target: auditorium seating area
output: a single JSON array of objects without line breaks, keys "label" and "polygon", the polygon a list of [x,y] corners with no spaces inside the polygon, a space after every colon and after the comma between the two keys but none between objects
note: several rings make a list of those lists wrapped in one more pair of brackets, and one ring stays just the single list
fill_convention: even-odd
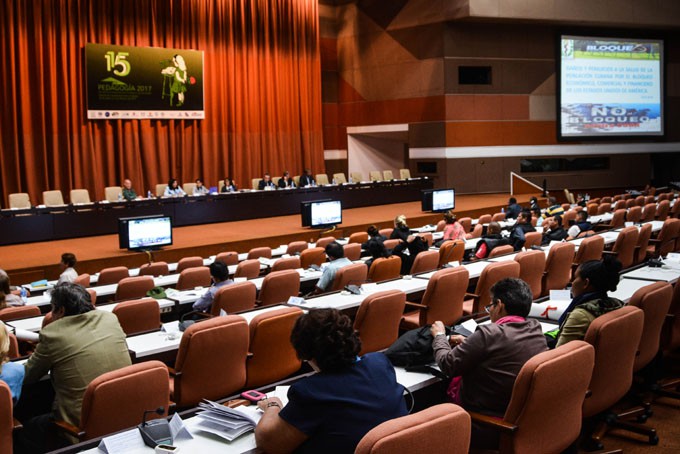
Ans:
[{"label": "auditorium seating area", "polygon": [[[572,241],[541,246],[537,245],[524,252],[503,254],[484,260],[464,261],[463,252],[473,250],[479,238],[444,242],[441,247],[420,254],[429,264],[405,277],[376,259],[370,271],[362,262],[369,257],[353,257],[355,264],[336,275],[333,291],[298,303],[288,298],[303,296],[311,290],[322,272],[307,268],[314,261],[304,258],[311,252],[322,258],[318,244],[295,241],[276,248],[258,247],[245,251],[228,251],[209,257],[186,256],[175,263],[151,263],[138,269],[108,266],[85,281],[98,302],[97,310],[112,310],[128,336],[128,345],[135,364],[157,364],[160,359],[168,367],[173,411],[191,409],[203,398],[231,401],[243,389],[267,387],[281,380],[295,380],[299,374],[308,372],[295,357],[287,340],[294,321],[305,309],[334,306],[353,315],[355,327],[364,344],[363,354],[386,349],[404,331],[440,320],[452,326],[465,314],[477,317],[488,301],[490,285],[507,276],[520,277],[531,285],[536,305],[550,305],[550,290],[564,289],[572,278],[572,268],[587,260],[600,260],[603,253],[618,255],[625,264],[618,296],[632,307],[641,307],[646,325],[634,357],[644,351],[653,357],[662,352],[674,356],[670,341],[646,343],[676,329],[677,304],[671,304],[672,284],[680,275],[680,259],[676,267],[667,254],[680,252],[680,220],[670,208],[666,218],[656,218],[640,225],[603,227],[617,213],[611,203],[591,201],[588,210],[596,231]],[[204,279],[213,260],[223,260],[238,283],[225,287],[216,297],[211,315],[177,336],[168,336],[160,347],[148,348],[151,337],[157,337],[161,321],[165,330],[175,330],[179,319],[210,283]],[[0,318],[28,331],[39,331],[48,318],[40,313],[50,309],[42,288],[27,286],[32,292],[26,307],[33,313],[14,315],[15,309],[0,309]],[[549,387],[535,389],[508,412],[504,424],[516,425],[533,424],[522,419],[522,405],[543,416],[551,411],[538,408],[553,397]],[[556,360],[567,363],[570,356],[586,358],[577,361],[592,361],[591,343],[598,354],[599,344],[586,338],[586,342],[567,344],[569,349],[557,349],[525,366],[528,370]],[[220,361],[229,381],[221,380],[221,387],[214,390],[200,380],[217,373],[212,366],[223,342],[242,346]],[[647,260],[668,256],[668,277],[655,283],[632,276],[654,272]],[[199,338],[204,329],[218,346],[214,352],[206,347],[193,354],[189,343],[180,347],[180,339]],[[367,238],[365,232],[349,232],[345,238],[328,240],[359,247]],[[646,433],[652,443],[664,433],[649,431],[652,419],[630,430]],[[350,281],[364,288],[364,294],[345,296],[341,292]],[[581,414],[577,405],[569,411],[575,421],[601,412],[605,406]],[[440,238],[435,226],[413,229],[413,234]],[[662,193],[654,203],[677,206],[674,193]],[[154,300],[144,296],[153,287],[166,287],[164,298]],[[536,443],[536,438],[507,437],[508,446]],[[463,225],[468,232],[490,218],[483,215]],[[649,399],[637,414],[649,419],[652,407]],[[608,400],[607,409],[625,395],[633,381],[629,382],[617,398]],[[610,443],[598,426],[594,435],[596,442]],[[638,372],[651,360],[631,358]],[[576,439],[572,430],[558,446],[568,446]],[[279,270],[276,264],[294,260],[297,267]],[[654,325],[647,326],[647,312],[656,309]],[[254,265],[254,271],[242,274],[243,264]],[[30,352],[30,345],[20,341],[22,352]],[[575,397],[561,397],[564,402],[573,405]],[[642,232],[649,232],[650,237],[641,244]],[[586,208],[570,205],[569,210],[575,212]],[[551,381],[565,373],[554,371]],[[224,326],[224,334],[210,327]],[[628,429],[632,426],[623,419],[621,426]],[[582,386],[574,393],[586,396]],[[92,432],[104,436],[107,428]],[[230,316],[220,318],[220,308]],[[513,222],[500,221],[508,229]],[[471,414],[473,422],[482,416]],[[189,273],[204,276],[188,278]],[[463,253],[453,254],[457,246]]]}]

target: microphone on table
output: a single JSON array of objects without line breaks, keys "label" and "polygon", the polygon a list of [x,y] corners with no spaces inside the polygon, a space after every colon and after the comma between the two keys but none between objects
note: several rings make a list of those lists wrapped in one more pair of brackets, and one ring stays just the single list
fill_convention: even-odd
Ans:
[{"label": "microphone on table", "polygon": [[154,448],[160,444],[164,444],[168,445],[172,444],[172,436],[167,419],[162,418],[149,421],[146,420],[148,414],[155,413],[162,416],[166,411],[163,406],[157,408],[157,409],[144,411],[143,418],[143,422],[138,427],[144,442],[148,446]]}]

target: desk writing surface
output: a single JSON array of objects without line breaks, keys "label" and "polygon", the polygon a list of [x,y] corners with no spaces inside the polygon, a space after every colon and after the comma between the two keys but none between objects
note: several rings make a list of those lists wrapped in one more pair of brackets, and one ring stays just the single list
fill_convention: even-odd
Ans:
[{"label": "desk writing surface", "polygon": [[[155,331],[157,332],[148,333],[135,336],[130,336],[125,339],[129,350],[135,353],[135,357],[139,358],[178,349],[181,339],[181,334],[176,336],[171,336],[167,333],[162,331]],[[178,325],[179,321],[174,321],[169,323]]]},{"label": "desk writing surface", "polygon": [[41,329],[44,316],[39,316],[21,319],[5,322],[9,325],[15,327],[15,328],[33,332],[39,332]]},{"label": "desk writing surface", "polygon": [[261,314],[281,309],[288,306],[278,304],[280,305],[274,305],[246,312],[235,314],[245,319],[248,324],[257,316]]},{"label": "desk writing surface", "polygon": [[618,283],[616,291],[612,292],[607,292],[609,296],[620,300],[627,304],[630,300],[633,294],[639,289],[653,284],[653,282],[643,280],[626,278],[625,279],[625,275]]},{"label": "desk writing surface", "polygon": [[463,265],[469,272],[469,278],[472,279],[480,277],[481,273],[487,266],[491,264],[491,262],[485,261],[478,261],[467,264]]},{"label": "desk writing surface", "polygon": [[621,274],[621,278],[628,279],[634,279],[650,281],[662,281],[674,283],[680,276],[680,270],[668,267],[656,268],[647,266]]}]

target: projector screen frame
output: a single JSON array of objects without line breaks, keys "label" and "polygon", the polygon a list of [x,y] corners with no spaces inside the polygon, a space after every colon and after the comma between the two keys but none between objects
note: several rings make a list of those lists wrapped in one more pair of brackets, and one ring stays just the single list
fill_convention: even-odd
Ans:
[{"label": "projector screen frame", "polygon": [[[621,142],[646,140],[652,142],[665,142],[667,132],[666,106],[667,104],[666,93],[667,78],[666,45],[669,39],[662,34],[646,31],[641,31],[632,34],[631,30],[615,29],[604,30],[600,29],[567,27],[556,30],[554,39],[555,49],[555,93],[556,99],[555,108],[556,136],[558,142]],[[661,42],[659,75],[660,95],[659,99],[661,122],[661,133],[604,133],[596,135],[563,135],[561,114],[562,104],[562,51],[561,46],[563,37],[570,37],[587,39],[616,40],[622,41],[631,40],[643,42]]]}]

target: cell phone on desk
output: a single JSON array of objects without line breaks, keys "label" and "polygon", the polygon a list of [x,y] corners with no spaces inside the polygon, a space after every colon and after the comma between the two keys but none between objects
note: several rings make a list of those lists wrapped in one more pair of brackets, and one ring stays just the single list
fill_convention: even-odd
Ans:
[{"label": "cell phone on desk", "polygon": [[241,393],[241,397],[251,402],[255,403],[267,397],[266,394],[264,394],[258,391],[254,390],[249,390]]}]

